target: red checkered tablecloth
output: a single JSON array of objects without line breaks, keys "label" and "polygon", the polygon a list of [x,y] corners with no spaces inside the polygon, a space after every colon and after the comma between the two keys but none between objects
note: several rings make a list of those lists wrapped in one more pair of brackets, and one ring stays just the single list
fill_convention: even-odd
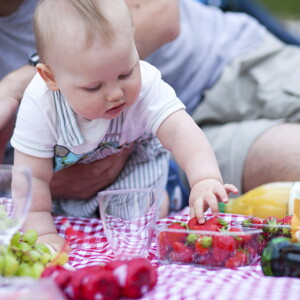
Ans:
[{"label": "red checkered tablecloth", "polygon": [[[175,300],[179,299],[190,300],[200,299],[211,300],[253,299],[292,300],[300,300],[300,279],[285,277],[268,277],[263,275],[259,264],[253,266],[241,267],[234,270],[230,269],[226,269],[210,270],[195,266],[171,264],[169,265],[160,265],[157,260],[155,238],[151,245],[149,257],[152,263],[158,267],[158,281],[156,287],[140,299],[155,300],[166,299]],[[77,268],[100,263],[105,263],[113,259],[113,254],[109,246],[105,237],[101,220],[97,219],[88,219],[57,216],[54,220],[59,233],[65,237],[67,228],[72,228],[76,233],[80,233],[70,237],[70,244],[73,249],[70,254],[70,263],[73,267]],[[160,224],[167,224],[175,221],[187,221],[189,217],[187,208],[178,214],[159,221]],[[219,214],[222,218],[231,223],[244,220],[245,216],[228,214]]]}]

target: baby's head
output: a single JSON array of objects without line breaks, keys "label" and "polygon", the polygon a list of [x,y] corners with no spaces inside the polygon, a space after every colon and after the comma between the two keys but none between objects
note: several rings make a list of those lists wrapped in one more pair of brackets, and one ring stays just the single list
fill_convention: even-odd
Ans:
[{"label": "baby's head", "polygon": [[34,28],[37,50],[41,61],[48,63],[52,57],[56,60],[58,56],[64,55],[73,51],[75,47],[90,47],[96,37],[101,38],[101,43],[107,46],[116,36],[121,28],[130,25],[133,29],[132,21],[124,0],[40,0],[35,11],[34,18]]},{"label": "baby's head", "polygon": [[[124,93],[123,89],[136,98],[140,85],[140,77],[139,61],[134,39],[134,29],[130,14],[124,0],[40,0],[34,15],[34,28],[37,50],[42,63],[37,66],[38,71],[50,90],[61,90],[74,111],[89,119],[104,117],[99,113],[91,113],[97,109],[97,103],[107,101],[104,97],[116,98],[117,102],[127,102],[127,100],[118,100],[116,94]],[[127,77],[131,80],[129,89],[120,85],[128,82]],[[136,71],[133,84],[131,75],[132,71]],[[83,103],[82,99],[91,99],[91,102]],[[107,107],[98,107],[99,110],[106,110]],[[112,89],[113,84],[117,89]]]}]

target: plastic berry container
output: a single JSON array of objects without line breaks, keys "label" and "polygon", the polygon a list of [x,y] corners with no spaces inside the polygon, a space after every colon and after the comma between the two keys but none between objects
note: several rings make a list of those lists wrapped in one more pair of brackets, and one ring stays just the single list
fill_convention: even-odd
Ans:
[{"label": "plastic berry container", "polygon": [[[259,244],[260,254],[265,246],[274,238],[278,237],[282,237],[291,238],[291,225],[285,224],[276,223],[275,218],[273,217],[268,217],[264,219],[253,218],[251,217],[244,221],[236,224],[234,225],[241,227],[244,231],[251,230],[261,230],[260,238],[259,240]],[[268,221],[264,224],[264,220],[270,220],[270,222]]]},{"label": "plastic berry container", "polygon": [[228,226],[227,228],[216,231],[205,230],[177,229],[169,228],[169,225],[156,225],[156,239],[157,255],[159,263],[164,264],[189,264],[211,269],[228,268],[234,268],[242,266],[253,265],[259,261],[261,250],[259,244],[260,237],[263,230],[249,228],[243,229],[242,227]]}]

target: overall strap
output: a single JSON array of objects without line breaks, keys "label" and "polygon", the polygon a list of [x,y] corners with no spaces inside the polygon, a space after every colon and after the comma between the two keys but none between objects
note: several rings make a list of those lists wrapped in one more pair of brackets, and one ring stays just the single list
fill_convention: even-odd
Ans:
[{"label": "overall strap", "polygon": [[71,148],[80,145],[84,143],[84,138],[82,135],[73,111],[64,97],[60,91],[54,91],[53,93],[56,111],[57,118],[59,126],[59,131],[67,148]]}]

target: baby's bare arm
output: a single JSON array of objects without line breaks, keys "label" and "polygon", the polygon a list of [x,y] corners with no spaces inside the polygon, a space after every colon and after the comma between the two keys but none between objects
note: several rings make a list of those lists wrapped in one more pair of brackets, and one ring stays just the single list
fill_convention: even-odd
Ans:
[{"label": "baby's bare arm", "polygon": [[213,151],[207,139],[202,131],[192,119],[183,109],[174,113],[165,120],[160,127],[157,134],[160,140],[165,147],[172,152],[176,160],[180,166],[186,173],[191,189],[189,201],[191,212],[191,217],[196,216],[201,224],[205,221],[203,213],[209,206],[212,210],[217,215],[218,209],[217,202],[220,201],[224,202],[228,201],[228,193],[232,192],[236,194],[237,190],[233,185],[224,185],[217,161]]},{"label": "baby's bare arm", "polygon": [[49,243],[55,250],[60,250],[64,243],[64,240],[57,233],[51,214],[52,203],[49,185],[53,172],[52,158],[38,158],[27,155],[19,151],[15,150],[14,157],[14,164],[17,165],[26,166],[30,168],[32,173],[32,202],[29,214],[28,215],[23,226],[23,230],[33,229],[37,231],[39,236],[38,242]]}]

